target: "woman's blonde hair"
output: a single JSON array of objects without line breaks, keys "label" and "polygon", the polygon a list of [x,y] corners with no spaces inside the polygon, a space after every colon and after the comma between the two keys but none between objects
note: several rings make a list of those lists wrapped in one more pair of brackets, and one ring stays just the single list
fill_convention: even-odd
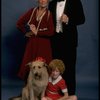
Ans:
[{"label": "woman's blonde hair", "polygon": [[65,69],[65,65],[62,60],[58,59],[53,59],[49,64],[49,70],[51,74],[51,71],[55,69],[55,68],[59,68],[58,69],[62,75]]}]

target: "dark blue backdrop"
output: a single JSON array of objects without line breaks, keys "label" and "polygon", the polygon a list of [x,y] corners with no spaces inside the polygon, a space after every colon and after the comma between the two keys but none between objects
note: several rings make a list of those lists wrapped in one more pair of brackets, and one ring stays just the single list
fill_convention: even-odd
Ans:
[{"label": "dark blue backdrop", "polygon": [[[27,10],[31,7],[36,5],[37,4],[36,1],[38,0],[2,0],[2,6],[1,4],[2,12],[1,16],[2,18],[1,22],[2,28],[1,26],[2,32],[1,36],[2,42],[1,47],[1,62],[2,82],[2,100],[7,100],[9,96],[10,97],[20,92],[21,88],[19,88],[20,84],[24,84],[23,83],[19,78],[18,80],[17,74],[23,55],[26,41],[22,33],[19,32],[16,27],[16,21],[18,20],[19,16],[23,14]],[[79,98],[79,100],[89,100],[87,99],[94,100],[98,100],[98,32],[99,34],[98,27],[98,10],[98,0],[81,0],[82,2],[86,18],[86,21],[84,25],[78,26],[79,36],[79,45],[77,51],[77,65],[76,69],[77,85],[77,94]],[[16,89],[12,86],[15,86],[15,84],[17,88]],[[14,94],[14,91],[18,91],[17,92]]]}]

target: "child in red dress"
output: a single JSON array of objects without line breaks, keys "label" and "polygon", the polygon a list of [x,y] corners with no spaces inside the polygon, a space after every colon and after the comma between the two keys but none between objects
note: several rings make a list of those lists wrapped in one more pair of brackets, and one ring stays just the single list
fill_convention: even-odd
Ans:
[{"label": "child in red dress", "polygon": [[56,59],[55,59],[51,61],[49,65],[50,73],[49,82],[45,93],[45,97],[42,98],[42,100],[77,100],[77,97],[75,95],[69,96],[68,95],[68,91],[67,86],[64,79],[62,78],[61,73],[62,75],[65,69],[65,66],[62,60]]}]

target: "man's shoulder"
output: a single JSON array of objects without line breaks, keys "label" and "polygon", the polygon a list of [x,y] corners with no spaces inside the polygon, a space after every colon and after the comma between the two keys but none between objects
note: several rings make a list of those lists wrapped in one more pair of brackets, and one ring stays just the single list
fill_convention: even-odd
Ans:
[{"label": "man's shoulder", "polygon": [[53,4],[57,2],[57,0],[50,0],[49,4]]}]

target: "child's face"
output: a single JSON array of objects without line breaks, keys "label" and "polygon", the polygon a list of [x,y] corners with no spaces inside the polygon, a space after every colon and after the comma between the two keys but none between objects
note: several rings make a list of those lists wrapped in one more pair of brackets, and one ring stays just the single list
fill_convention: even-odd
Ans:
[{"label": "child's face", "polygon": [[55,68],[53,71],[52,69],[51,76],[53,79],[57,79],[60,74],[60,70],[59,72],[58,68]]}]

